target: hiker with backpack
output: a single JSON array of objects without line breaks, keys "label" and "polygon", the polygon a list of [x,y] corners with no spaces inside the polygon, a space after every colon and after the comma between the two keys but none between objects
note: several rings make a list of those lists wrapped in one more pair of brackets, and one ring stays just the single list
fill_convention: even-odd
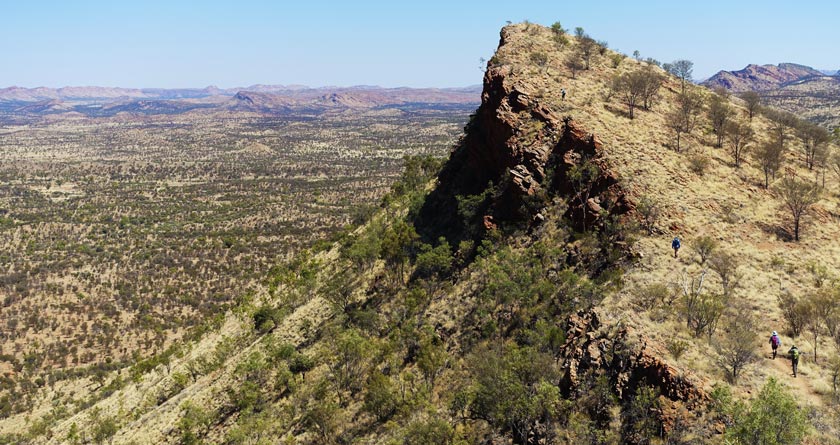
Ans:
[{"label": "hiker with backpack", "polygon": [[773,331],[770,337],[769,341],[771,345],[772,351],[772,359],[776,359],[775,358],[777,354],[777,350],[781,345],[781,341],[776,331]]},{"label": "hiker with backpack", "polygon": [[671,246],[674,251],[674,258],[677,258],[678,254],[678,250],[679,250],[681,246],[681,242],[679,238],[680,237],[675,237],[672,241],[672,242]]},{"label": "hiker with backpack", "polygon": [[791,360],[793,375],[795,377],[797,377],[797,371],[800,354],[798,348],[794,345],[789,351],[789,355]]}]

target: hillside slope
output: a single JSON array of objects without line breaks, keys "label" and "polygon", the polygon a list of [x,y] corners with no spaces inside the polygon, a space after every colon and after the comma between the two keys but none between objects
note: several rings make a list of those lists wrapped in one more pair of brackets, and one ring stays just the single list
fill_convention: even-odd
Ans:
[{"label": "hillside slope", "polygon": [[787,84],[780,88],[761,93],[762,101],[766,105],[793,113],[808,120],[819,124],[827,128],[840,128],[840,77],[834,75],[809,78]]},{"label": "hillside slope", "polygon": [[[266,282],[265,291],[248,299],[199,340],[176,349],[169,355],[108,376],[102,383],[71,381],[43,389],[42,405],[33,413],[0,421],[3,433],[30,431],[25,439],[38,443],[111,440],[115,443],[441,443],[723,443],[725,437],[737,444],[739,428],[760,428],[747,409],[733,409],[724,393],[746,403],[779,387],[795,399],[784,419],[795,444],[806,434],[811,443],[835,443],[839,428],[828,357],[838,353],[833,340],[818,335],[819,359],[804,355],[798,379],[792,378],[786,360],[769,360],[766,338],[773,329],[781,332],[785,349],[794,342],[807,352],[815,347],[810,327],[793,336],[777,301],[780,296],[804,297],[819,293],[836,299],[833,280],[840,270],[837,185],[831,178],[816,205],[806,214],[800,242],[789,241],[789,218],[774,186],[766,190],[754,149],[771,141],[778,124],[758,115],[749,123],[758,135],[741,167],[733,167],[728,137],[720,149],[705,112],[677,152],[666,119],[682,87],[660,69],[598,48],[591,53],[589,70],[581,67],[582,41],[527,22],[503,28],[499,48],[485,72],[481,106],[431,188],[425,185],[437,166],[431,161],[410,163],[379,214],[330,249],[278,268]],[[643,71],[663,76],[664,82],[648,110],[639,107],[630,119],[623,94],[610,90],[615,76]],[[796,140],[787,137],[783,168],[774,180],[778,186],[785,176],[811,181]],[[689,329],[693,295],[720,315],[701,330]],[[720,275],[709,268],[723,257],[737,264],[738,285],[724,289]],[[728,378],[727,351],[741,345],[750,359],[736,380]],[[661,211],[644,232],[635,226],[652,202]],[[705,237],[717,246],[706,263],[694,251]],[[678,259],[669,248],[674,235],[684,240]],[[741,103],[731,100],[736,118],[748,122]],[[689,85],[689,91],[709,100],[713,92]]]}]

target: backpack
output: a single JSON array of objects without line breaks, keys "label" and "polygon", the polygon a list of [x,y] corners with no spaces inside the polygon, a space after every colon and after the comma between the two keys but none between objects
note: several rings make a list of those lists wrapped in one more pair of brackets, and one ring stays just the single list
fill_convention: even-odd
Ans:
[{"label": "backpack", "polygon": [[798,349],[795,349],[791,350],[791,355],[793,359],[794,360],[798,360],[800,354]]},{"label": "backpack", "polygon": [[677,237],[675,237],[672,242],[672,248],[676,249],[680,248],[681,244],[679,238]]},{"label": "backpack", "polygon": [[772,345],[775,347],[777,347],[781,345],[781,342],[778,336],[774,335],[770,337],[772,338],[771,339]]}]

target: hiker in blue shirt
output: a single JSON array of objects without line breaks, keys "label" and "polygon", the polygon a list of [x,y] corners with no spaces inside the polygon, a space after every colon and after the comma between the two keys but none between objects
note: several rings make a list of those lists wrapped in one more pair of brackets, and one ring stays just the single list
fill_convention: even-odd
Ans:
[{"label": "hiker in blue shirt", "polygon": [[675,237],[672,241],[672,242],[671,246],[674,251],[674,258],[677,258],[678,254],[678,250],[679,250],[681,246],[681,242],[679,238],[680,237]]}]

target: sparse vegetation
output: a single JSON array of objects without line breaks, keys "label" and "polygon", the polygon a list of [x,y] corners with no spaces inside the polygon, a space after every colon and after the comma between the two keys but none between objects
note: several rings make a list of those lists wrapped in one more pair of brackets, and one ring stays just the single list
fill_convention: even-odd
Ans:
[{"label": "sparse vegetation", "polygon": [[745,102],[747,109],[750,122],[752,122],[754,116],[758,110],[759,106],[760,106],[761,98],[759,94],[753,91],[749,91],[747,92],[741,93],[739,97]]},{"label": "sparse vegetation", "polygon": [[788,211],[790,212],[793,224],[793,237],[794,241],[799,241],[802,218],[820,198],[820,190],[819,185],[808,181],[804,181],[789,177],[782,179],[776,190]]},{"label": "sparse vegetation", "polygon": [[723,146],[723,141],[726,131],[727,125],[733,114],[732,108],[729,104],[729,100],[725,92],[717,91],[710,97],[708,107],[708,117],[712,125],[713,131],[717,138],[715,146],[719,148]]},{"label": "sparse vegetation", "polygon": [[697,124],[698,119],[703,106],[702,97],[695,93],[691,92],[680,94],[677,98],[675,106],[666,116],[666,125],[672,131],[675,136],[675,151],[681,152],[681,138],[683,134],[689,135],[693,131]]},{"label": "sparse vegetation", "polygon": [[[300,195],[262,185],[252,205],[255,210],[291,199],[303,209],[325,209],[320,222],[331,237],[278,252],[274,261],[249,272],[251,288],[229,280],[223,288],[243,290],[209,319],[189,332],[176,323],[154,356],[120,355],[72,375],[46,372],[42,380],[19,378],[53,366],[16,342],[0,350],[0,434],[0,443],[122,441],[129,436],[157,443],[381,443],[385,444],[552,443],[646,444],[777,443],[831,443],[837,433],[832,384],[840,380],[840,368],[827,359],[840,348],[837,275],[833,257],[836,211],[833,194],[811,209],[815,220],[802,244],[785,243],[777,224],[781,193],[769,193],[754,182],[762,166],[756,149],[733,155],[735,171],[726,154],[708,147],[709,125],[699,100],[688,116],[706,132],[679,131],[689,156],[660,148],[673,142],[662,123],[669,119],[655,102],[704,97],[697,86],[670,76],[631,122],[612,103],[597,100],[616,73],[656,72],[655,61],[610,63],[615,54],[598,41],[587,72],[575,38],[560,44],[566,30],[529,23],[507,27],[505,44],[493,58],[508,65],[495,72],[488,97],[502,98],[501,109],[479,109],[445,167],[433,156],[402,157],[402,152],[430,152],[431,144],[402,149],[410,135],[388,125],[412,125],[395,109],[377,109],[344,116],[346,126],[330,127],[350,145],[394,131],[393,152],[383,146],[346,157],[341,150],[316,156],[308,150],[306,169],[293,171],[306,188]],[[242,228],[205,235],[216,243],[209,252],[237,265],[255,249],[280,247],[282,238],[259,239],[260,212],[243,219],[208,221],[214,227]],[[786,178],[808,175],[799,139],[789,139],[790,119],[780,127],[759,113],[750,123],[756,148],[769,142],[790,148],[791,160],[778,157]],[[785,389],[789,363],[779,360],[751,368],[772,328],[808,352],[801,376]],[[721,97],[732,110],[723,141],[743,151],[749,138],[731,129],[747,122],[742,102]],[[420,141],[452,141],[442,133],[428,140],[425,131],[449,119],[437,111],[414,109],[425,126],[412,127]],[[23,227],[14,210],[6,211],[0,195],[0,232],[16,229],[20,248],[28,248]],[[135,237],[155,238],[144,222],[114,220]],[[31,393],[31,417],[16,413],[8,399]],[[231,216],[241,209],[220,185],[211,199],[230,202]],[[80,287],[71,310],[100,295]],[[678,257],[672,257],[666,242],[674,235],[685,241]],[[573,80],[561,62],[571,56],[583,72]],[[357,121],[384,118],[370,133]],[[273,129],[260,127],[247,137],[269,137]],[[507,87],[532,85],[519,99]],[[322,234],[275,232],[311,240]],[[321,163],[341,164],[346,179]],[[186,263],[175,262],[166,273],[179,274]],[[208,208],[201,218],[212,220],[220,209]],[[780,431],[779,418],[791,420],[790,431]],[[99,325],[80,323],[95,337]],[[560,87],[574,93],[561,102]],[[67,186],[53,179],[49,189]],[[184,241],[167,231],[176,246]],[[153,320],[155,311],[137,310]],[[18,316],[19,325],[36,325]],[[731,392],[723,379],[739,386]]]}]

